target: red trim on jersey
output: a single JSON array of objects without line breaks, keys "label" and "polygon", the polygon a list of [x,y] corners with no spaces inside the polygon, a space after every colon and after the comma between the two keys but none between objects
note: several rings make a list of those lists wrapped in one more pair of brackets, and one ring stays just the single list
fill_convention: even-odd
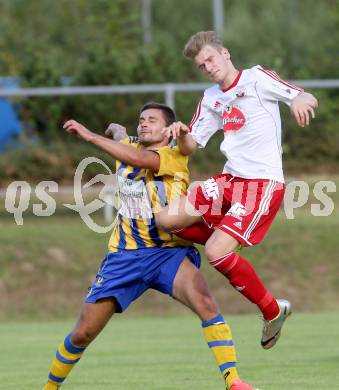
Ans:
[{"label": "red trim on jersey", "polygon": [[240,69],[238,74],[230,86],[225,89],[221,90],[224,92],[227,92],[228,91],[237,85],[238,82],[240,78],[243,71],[244,70]]},{"label": "red trim on jersey", "polygon": [[272,71],[267,70],[262,68],[257,68],[261,71],[270,77],[279,82],[289,87],[290,88],[297,90],[303,93],[304,89],[300,88],[293,84],[291,84],[281,79],[278,75],[278,74]]},{"label": "red trim on jersey", "polygon": [[[221,174],[212,177],[206,182],[187,193],[187,199],[200,214],[207,225],[213,228],[221,230],[230,235],[245,246],[250,246],[255,245],[262,241],[270,226],[279,208],[284,196],[285,188],[284,184],[274,180],[264,179],[247,179],[235,177],[228,174]],[[215,186],[210,196],[206,191],[212,181]],[[234,207],[238,202],[239,211]],[[213,262],[214,267],[217,261]]]},{"label": "red trim on jersey", "polygon": [[187,126],[191,129],[189,130],[192,130],[192,128],[195,122],[196,122],[200,115],[201,109],[201,103],[204,96],[202,96],[199,101],[194,115],[193,116],[191,121],[189,125]]},{"label": "red trim on jersey", "polygon": [[302,92],[304,91],[303,89],[293,84],[287,82],[281,79],[277,73],[271,70],[261,69],[261,70],[265,72],[270,76],[280,82],[294,89],[298,90]]}]

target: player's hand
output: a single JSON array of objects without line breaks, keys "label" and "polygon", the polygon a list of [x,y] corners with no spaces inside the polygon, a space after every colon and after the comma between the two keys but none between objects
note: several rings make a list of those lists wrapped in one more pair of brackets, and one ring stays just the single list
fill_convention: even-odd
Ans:
[{"label": "player's hand", "polygon": [[291,108],[291,112],[299,126],[304,127],[309,125],[311,117],[314,119],[315,117],[315,108],[317,108],[318,104],[317,100],[311,94],[307,93],[301,93],[295,97],[292,101]]},{"label": "player's hand", "polygon": [[165,127],[162,131],[162,133],[166,135],[169,139],[172,136],[174,140],[183,136],[191,132],[188,126],[183,123],[179,121],[180,122],[175,122],[170,125],[171,126]]},{"label": "player's hand", "polygon": [[74,134],[78,136],[84,140],[90,142],[93,138],[96,135],[80,123],[74,120],[68,120],[63,126],[64,129],[68,132],[72,134]]},{"label": "player's hand", "polygon": [[128,136],[127,134],[126,127],[116,123],[110,123],[108,127],[105,132],[105,136],[111,138],[116,141],[119,141],[127,137]]}]

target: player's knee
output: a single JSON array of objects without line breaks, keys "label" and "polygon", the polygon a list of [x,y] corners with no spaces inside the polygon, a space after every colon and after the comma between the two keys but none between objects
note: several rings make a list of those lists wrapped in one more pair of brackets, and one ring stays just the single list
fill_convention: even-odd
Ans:
[{"label": "player's knee", "polygon": [[93,341],[96,336],[96,334],[88,329],[84,328],[80,329],[76,329],[72,332],[71,341],[72,344],[79,347],[83,347],[87,346]]},{"label": "player's knee", "polygon": [[210,262],[217,258],[219,258],[228,254],[232,252],[233,250],[233,248],[225,248],[225,247],[221,249],[216,243],[209,240],[208,240],[205,246],[205,253],[208,260]]},{"label": "player's knee", "polygon": [[237,263],[239,258],[238,254],[234,252],[231,252],[219,257],[209,259],[209,264],[215,268],[218,271],[228,277],[230,272]]},{"label": "player's knee", "polygon": [[208,260],[210,262],[227,255],[235,250],[239,244],[236,240],[229,236],[221,236],[217,234],[212,234],[208,240],[205,245],[205,253]]},{"label": "player's knee", "polygon": [[215,249],[211,244],[210,246],[207,240],[207,243],[205,245],[205,254],[207,258],[207,259],[209,262],[214,258],[216,257],[215,253]]}]

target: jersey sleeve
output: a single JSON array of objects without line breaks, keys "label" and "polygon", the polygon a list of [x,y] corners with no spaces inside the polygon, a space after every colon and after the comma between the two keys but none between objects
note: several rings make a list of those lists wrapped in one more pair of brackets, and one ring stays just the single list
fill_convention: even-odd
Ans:
[{"label": "jersey sleeve", "polygon": [[191,131],[190,133],[194,140],[196,141],[200,148],[204,148],[209,140],[221,127],[221,122],[219,116],[208,107],[206,96],[203,96],[200,100],[196,109],[196,111],[189,125]]},{"label": "jersey sleeve", "polygon": [[[139,147],[138,137],[132,136],[128,136],[123,139],[122,139],[117,143],[128,145],[137,148]],[[115,163],[116,168],[116,172],[117,172],[122,163],[118,160],[116,160],[116,165]]]},{"label": "jersey sleeve", "polygon": [[281,101],[285,103],[290,106],[293,99],[300,93],[304,91],[303,89],[297,86],[287,82],[281,79],[277,73],[271,70],[266,70],[260,66],[256,66],[255,69],[260,90],[264,97],[269,100],[274,100]]},{"label": "jersey sleeve", "polygon": [[178,174],[186,176],[188,173],[188,156],[184,156],[180,151],[178,147],[170,148],[169,146],[165,146],[155,151],[157,152],[160,158],[160,165],[159,170],[157,174],[159,176],[164,176],[166,175],[175,177]]},{"label": "jersey sleeve", "polygon": [[124,144],[130,144],[132,146],[131,144],[138,144],[138,137],[136,136],[128,136],[124,138],[117,142]]}]

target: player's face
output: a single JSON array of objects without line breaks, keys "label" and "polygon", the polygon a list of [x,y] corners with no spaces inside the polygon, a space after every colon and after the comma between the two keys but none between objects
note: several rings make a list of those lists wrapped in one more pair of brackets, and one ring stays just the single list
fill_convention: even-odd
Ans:
[{"label": "player's face", "polygon": [[216,83],[221,84],[225,81],[230,65],[230,55],[227,49],[225,48],[218,49],[209,45],[205,45],[201,50],[194,59],[195,62],[199,70],[209,78],[212,82]]},{"label": "player's face", "polygon": [[137,131],[140,143],[146,146],[155,146],[162,143],[167,144],[167,137],[162,133],[162,129],[166,126],[166,122],[162,111],[159,109],[150,108],[145,110],[140,114],[138,127]]}]

